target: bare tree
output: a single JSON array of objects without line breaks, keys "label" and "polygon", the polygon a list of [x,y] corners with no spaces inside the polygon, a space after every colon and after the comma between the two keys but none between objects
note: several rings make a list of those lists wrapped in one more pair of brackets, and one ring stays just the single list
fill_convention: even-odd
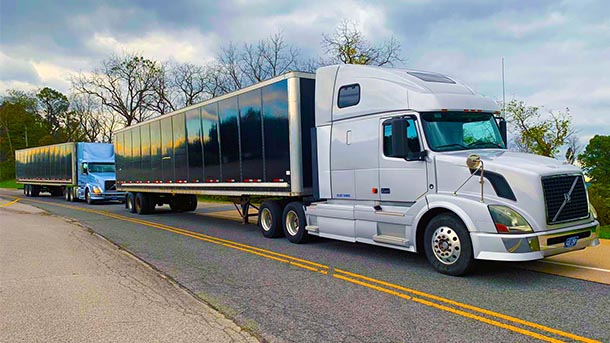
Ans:
[{"label": "bare tree", "polygon": [[574,164],[576,161],[576,157],[582,152],[583,146],[580,142],[577,131],[574,131],[567,139],[567,143],[568,147],[565,155],[567,163]]},{"label": "bare tree", "polygon": [[378,65],[377,66],[389,65],[392,66],[396,63],[404,61],[401,55],[401,44],[393,37],[377,46],[371,44],[357,27],[356,23],[349,20],[342,20],[332,35],[323,34],[321,44],[327,56],[321,60],[321,64],[332,64],[336,63],[351,64]]},{"label": "bare tree", "polygon": [[72,76],[71,80],[73,89],[79,93],[92,95],[101,101],[102,106],[118,114],[123,120],[125,126],[129,126],[136,122],[140,122],[153,116],[154,112],[150,110],[151,104],[155,98],[154,88],[160,76],[160,68],[157,62],[149,60],[135,54],[126,54],[121,56],[114,55],[103,61],[101,66],[97,68],[90,74],[81,73]]}]

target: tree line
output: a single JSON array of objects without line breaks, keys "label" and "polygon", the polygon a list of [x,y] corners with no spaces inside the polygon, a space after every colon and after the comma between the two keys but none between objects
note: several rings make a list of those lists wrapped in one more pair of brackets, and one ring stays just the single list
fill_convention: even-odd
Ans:
[{"label": "tree line", "polygon": [[[322,57],[303,59],[298,47],[286,41],[284,36],[280,31],[254,43],[229,43],[221,48],[213,61],[205,64],[184,63],[152,60],[136,53],[112,54],[89,72],[70,74],[71,92],[68,96],[48,87],[32,92],[9,90],[2,98],[0,109],[0,179],[14,176],[14,150],[23,148],[70,141],[111,142],[113,132],[117,129],[150,119],[294,70],[313,72],[320,66],[335,64],[358,64],[390,66],[404,62],[401,43],[393,37],[376,44],[370,43],[352,20],[343,20],[332,33],[321,34]],[[505,108],[504,115],[514,135],[509,144],[509,149],[553,157],[557,157],[561,147],[568,145],[566,160],[572,164],[579,157],[587,171],[597,170],[595,159],[587,159],[588,150],[579,156],[582,148],[578,140],[578,133],[572,125],[570,111],[544,111],[539,107],[529,106],[523,101],[515,99],[500,107]],[[602,193],[600,208],[610,195],[601,186],[592,188]],[[587,148],[601,144],[592,140]],[[603,178],[592,177],[594,183]]]}]

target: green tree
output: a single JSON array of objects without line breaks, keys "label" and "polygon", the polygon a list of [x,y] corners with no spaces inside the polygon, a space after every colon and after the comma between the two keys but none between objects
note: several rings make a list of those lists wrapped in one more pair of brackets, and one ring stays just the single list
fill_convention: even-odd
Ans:
[{"label": "green tree", "polygon": [[598,217],[602,225],[610,225],[610,136],[595,135],[589,142],[583,153],[578,156],[579,160],[584,170],[591,179],[591,185],[589,188],[589,197],[592,204],[598,212]]},{"label": "green tree", "polygon": [[560,147],[566,144],[575,131],[571,124],[571,118],[568,107],[565,112],[556,111],[549,111],[547,116],[542,114],[539,107],[531,106],[527,106],[524,101],[515,100],[511,100],[506,106],[505,112],[507,121],[513,132],[517,132],[513,142],[517,150],[550,157],[555,157],[559,151]]}]

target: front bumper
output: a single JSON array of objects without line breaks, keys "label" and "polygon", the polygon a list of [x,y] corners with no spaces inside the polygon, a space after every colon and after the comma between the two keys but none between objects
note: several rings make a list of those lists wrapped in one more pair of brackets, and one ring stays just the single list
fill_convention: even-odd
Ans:
[{"label": "front bumper", "polygon": [[125,192],[106,192],[104,193],[91,193],[91,198],[92,200],[101,201],[119,200],[124,200],[125,196]]},{"label": "front bumper", "polygon": [[504,234],[482,233],[476,232],[470,234],[473,245],[474,255],[476,259],[504,261],[528,261],[540,259],[550,256],[563,253],[600,245],[596,233],[591,231],[598,226],[598,221],[593,222],[565,228],[541,232],[537,232],[526,234]]}]

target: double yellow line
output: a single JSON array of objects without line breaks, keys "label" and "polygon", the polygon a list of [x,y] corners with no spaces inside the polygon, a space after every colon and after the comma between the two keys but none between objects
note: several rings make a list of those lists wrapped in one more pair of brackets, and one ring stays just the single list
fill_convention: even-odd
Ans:
[{"label": "double yellow line", "polygon": [[[546,335],[550,334],[585,343],[602,343],[599,341],[573,334],[521,319],[438,296],[336,268],[331,268],[326,265],[260,248],[183,229],[149,221],[125,216],[105,211],[30,199],[25,199],[29,201],[57,206],[87,212],[166,231],[259,256],[325,275],[330,275],[335,278],[404,299],[481,322],[547,342],[564,342],[559,339]],[[544,333],[535,332],[530,329],[535,329]],[[12,202],[19,201],[19,197]]]},{"label": "double yellow line", "polygon": [[19,201],[22,198],[17,198],[7,203],[0,205],[0,207],[4,207],[9,206]]}]

